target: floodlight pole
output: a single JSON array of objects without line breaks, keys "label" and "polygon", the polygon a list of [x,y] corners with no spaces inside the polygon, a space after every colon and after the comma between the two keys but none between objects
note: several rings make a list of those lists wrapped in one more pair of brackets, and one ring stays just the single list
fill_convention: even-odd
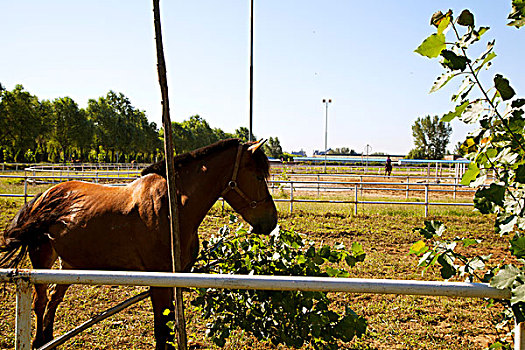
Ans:
[{"label": "floodlight pole", "polygon": [[[167,77],[163,47],[160,14],[159,0],[153,0],[153,4],[155,35],[157,54],[157,66],[162,99],[162,119],[164,130],[164,145],[166,164],[166,173],[170,215],[170,221],[172,265],[173,272],[182,272],[181,259],[180,236],[179,216],[176,180],[174,164],[174,149],[172,141],[172,135],[171,122],[169,112],[169,103]],[[177,336],[178,349],[187,350],[187,339],[183,303],[182,288],[174,288],[175,304],[175,313]]]},{"label": "floodlight pole", "polygon": [[323,99],[322,101],[325,105],[325,143],[324,148],[325,152],[324,167],[324,173],[328,172],[327,171],[326,169],[327,163],[327,148],[328,150],[327,143],[327,137],[328,117],[328,105],[333,101],[330,99]]},{"label": "floodlight pole", "polygon": [[251,0],[250,26],[250,87],[249,116],[249,141],[253,141],[252,123],[253,115],[253,42],[254,22],[253,18],[254,10],[254,0]]}]

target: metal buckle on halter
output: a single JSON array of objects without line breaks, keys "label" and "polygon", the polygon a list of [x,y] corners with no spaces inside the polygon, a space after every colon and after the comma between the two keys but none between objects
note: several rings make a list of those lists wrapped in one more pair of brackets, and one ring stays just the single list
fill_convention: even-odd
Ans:
[{"label": "metal buckle on halter", "polygon": [[236,187],[237,187],[237,182],[233,180],[231,181],[229,181],[228,186],[232,189]]}]

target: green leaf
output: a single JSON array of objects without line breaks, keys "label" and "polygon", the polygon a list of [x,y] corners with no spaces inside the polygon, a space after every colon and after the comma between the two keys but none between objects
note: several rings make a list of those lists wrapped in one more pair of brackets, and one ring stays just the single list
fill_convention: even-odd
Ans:
[{"label": "green leaf", "polygon": [[462,240],[463,246],[466,247],[479,243],[479,240],[470,238],[466,238]]},{"label": "green leaf", "polygon": [[512,3],[512,10],[508,17],[511,21],[506,25],[512,26],[516,26],[514,27],[519,28],[525,25],[525,1],[523,0],[513,0]]},{"label": "green leaf", "polygon": [[442,32],[441,34],[433,34],[426,38],[423,42],[415,51],[417,53],[423,56],[430,58],[435,58],[439,56],[442,50],[446,49],[445,40],[445,36]]},{"label": "green leaf", "polygon": [[448,50],[442,50],[441,54],[440,54],[444,59],[442,63],[445,66],[451,69],[452,70],[458,70],[463,71],[466,69],[467,65],[470,61],[467,57],[458,55],[452,51]]},{"label": "green leaf", "polygon": [[409,254],[415,254],[419,256],[420,255],[426,252],[430,248],[428,248],[423,240],[420,240],[412,245],[409,251]]},{"label": "green leaf", "polygon": [[522,284],[517,287],[513,289],[512,288],[511,304],[516,304],[520,302],[524,302],[525,300],[525,284]]},{"label": "green leaf", "polygon": [[442,222],[438,221],[430,220],[432,221],[425,220],[424,223],[425,227],[423,228],[414,228],[413,231],[415,232],[419,232],[424,238],[429,239],[434,238],[432,237],[436,236],[440,237],[446,229],[445,225]]},{"label": "green leaf", "polygon": [[511,107],[514,108],[520,108],[525,105],[525,100],[524,98],[520,98],[513,101],[512,100]]},{"label": "green leaf", "polygon": [[437,91],[447,84],[449,81],[457,75],[457,73],[451,72],[446,72],[437,78],[432,87],[429,93],[432,93]]},{"label": "green leaf", "polygon": [[470,162],[472,163],[469,163],[468,169],[463,176],[461,181],[460,184],[463,185],[469,185],[472,181],[476,179],[476,178],[480,172],[479,168],[475,162]]},{"label": "green leaf", "polygon": [[500,74],[496,74],[494,78],[495,87],[504,101],[507,100],[511,99],[515,94],[515,93],[514,89],[510,86],[509,81],[501,75]]},{"label": "green leaf", "polygon": [[467,106],[460,119],[464,122],[468,124],[471,124],[477,122],[484,111],[483,101],[481,100],[477,100],[472,102]]},{"label": "green leaf", "polygon": [[440,265],[442,266],[440,270],[441,276],[444,279],[449,279],[455,275],[456,274],[456,270],[454,266],[452,264],[450,259],[447,255],[443,254],[439,256],[437,260]]},{"label": "green leaf", "polygon": [[493,59],[497,56],[493,51],[494,46],[495,44],[495,40],[491,41],[487,44],[487,49],[480,56],[475,62],[480,64],[474,69],[476,73],[478,72],[487,64]]},{"label": "green leaf", "polygon": [[468,106],[470,102],[469,101],[465,101],[465,102],[458,106],[456,106],[454,111],[449,112],[442,116],[441,121],[444,122],[449,122],[453,120],[455,118],[461,116]]},{"label": "green leaf", "polygon": [[444,32],[448,27],[450,24],[451,20],[451,16],[450,16],[446,15],[448,16],[443,16],[439,21],[439,23],[437,29],[437,33],[438,35],[444,33]]},{"label": "green leaf", "polygon": [[457,19],[457,23],[460,25],[465,26],[474,27],[474,15],[468,10],[466,9],[462,11],[460,15]]},{"label": "green leaf", "polygon": [[452,95],[451,100],[451,101],[456,102],[460,97],[463,104],[469,100],[465,101],[464,101],[472,89],[474,87],[475,83],[468,75],[463,81],[460,87],[456,93]]},{"label": "green leaf", "polygon": [[352,245],[352,254],[357,257],[358,256],[364,255],[365,253],[361,244],[357,242],[353,242]]},{"label": "green leaf", "polygon": [[483,197],[499,206],[503,206],[503,201],[505,196],[505,192],[506,188],[504,186],[493,183],[492,182],[488,188],[479,189],[476,193],[475,197]]},{"label": "green leaf", "polygon": [[500,289],[505,289],[511,287],[516,279],[520,274],[520,270],[515,266],[510,264],[505,266],[501,269],[499,271],[490,282],[490,286]]},{"label": "green leaf", "polygon": [[525,166],[524,164],[520,164],[522,165],[519,165],[515,172],[515,181],[520,183],[525,184]]},{"label": "green leaf", "polygon": [[525,237],[520,237],[514,236],[514,237],[510,242],[511,246],[510,250],[515,257],[519,258],[524,258],[525,256]]}]

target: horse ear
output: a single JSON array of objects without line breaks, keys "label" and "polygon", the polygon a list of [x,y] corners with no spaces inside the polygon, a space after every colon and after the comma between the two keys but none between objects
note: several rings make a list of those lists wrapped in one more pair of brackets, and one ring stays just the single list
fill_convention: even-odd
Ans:
[{"label": "horse ear", "polygon": [[255,143],[248,148],[249,149],[247,150],[252,152],[252,154],[264,144],[267,140],[266,139],[262,139]]}]

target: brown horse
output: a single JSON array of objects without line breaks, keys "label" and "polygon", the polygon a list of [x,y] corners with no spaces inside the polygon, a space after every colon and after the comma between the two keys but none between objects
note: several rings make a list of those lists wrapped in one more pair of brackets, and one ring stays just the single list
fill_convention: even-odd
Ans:
[{"label": "brown horse", "polygon": [[[159,162],[143,170],[140,178],[125,187],[112,187],[84,182],[72,181],[56,185],[35,198],[20,210],[0,239],[0,251],[6,252],[0,262],[0,266],[16,267],[28,251],[33,268],[49,269],[60,256],[62,269],[136,270],[168,272],[172,270],[165,162]],[[199,247],[197,231],[200,224],[213,204],[221,196],[251,225],[254,233],[268,234],[275,228],[277,220],[276,208],[267,187],[266,180],[269,174],[269,162],[260,148],[261,143],[242,144],[238,139],[229,139],[174,158],[177,171],[181,243],[181,258],[183,269],[188,270],[195,261]],[[33,347],[38,347],[53,339],[53,325],[56,310],[69,285],[58,285],[47,295],[47,285],[36,285],[33,305],[36,315],[37,326]],[[156,349],[164,349],[169,338],[169,330],[166,325],[170,317],[162,315],[165,309],[173,309],[173,288],[151,288],[150,293],[153,306]]]}]

